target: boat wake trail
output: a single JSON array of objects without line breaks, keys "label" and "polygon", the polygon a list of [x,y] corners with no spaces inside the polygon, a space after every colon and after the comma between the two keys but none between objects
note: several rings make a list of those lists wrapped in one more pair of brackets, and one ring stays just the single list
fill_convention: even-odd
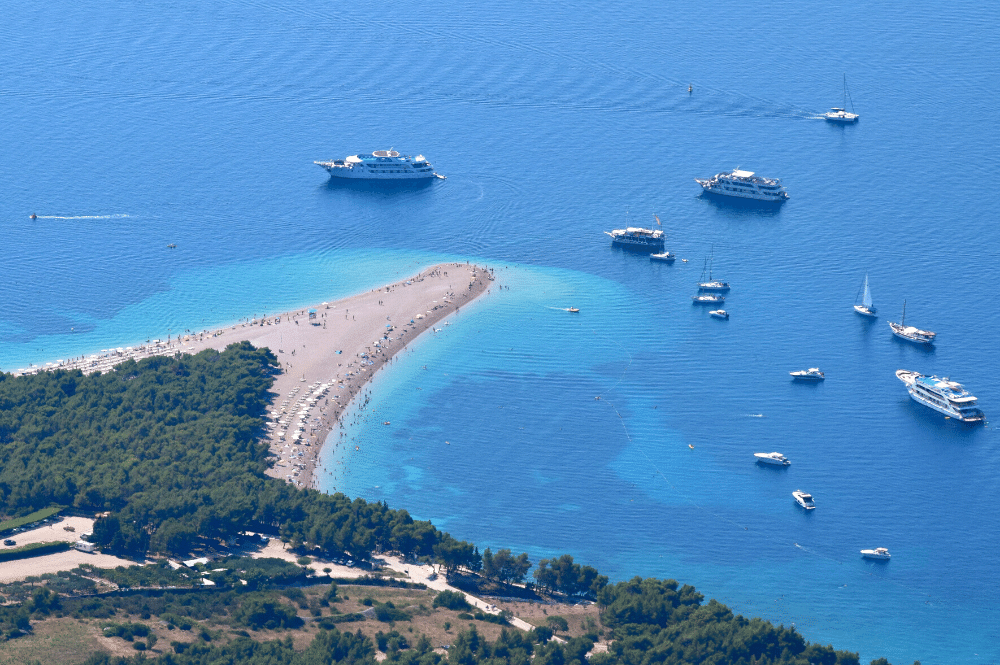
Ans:
[{"label": "boat wake trail", "polygon": [[35,218],[38,219],[73,220],[106,219],[117,219],[128,218],[131,216],[127,214],[112,214],[110,215],[89,215],[69,216],[47,215],[36,215]]}]

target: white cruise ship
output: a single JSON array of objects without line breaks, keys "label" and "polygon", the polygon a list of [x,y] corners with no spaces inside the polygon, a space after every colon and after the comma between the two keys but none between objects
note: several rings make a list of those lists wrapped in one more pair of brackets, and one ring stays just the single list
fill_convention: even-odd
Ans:
[{"label": "white cruise ship", "polygon": [[313,162],[328,171],[331,177],[350,179],[375,180],[413,180],[440,177],[434,172],[433,167],[422,155],[412,157],[391,149],[389,150],[378,150],[368,154],[359,154],[340,159]]},{"label": "white cruise ship", "polygon": [[703,187],[704,192],[723,196],[773,202],[782,202],[788,198],[788,193],[781,184],[780,180],[765,178],[757,175],[753,172],[736,169],[730,172],[719,173],[709,179],[694,179]]},{"label": "white cruise ship", "polygon": [[913,371],[901,369],[896,371],[896,376],[906,385],[910,396],[915,401],[962,422],[968,423],[983,422],[986,415],[977,407],[977,398],[969,393],[962,385],[949,379],[923,375]]}]

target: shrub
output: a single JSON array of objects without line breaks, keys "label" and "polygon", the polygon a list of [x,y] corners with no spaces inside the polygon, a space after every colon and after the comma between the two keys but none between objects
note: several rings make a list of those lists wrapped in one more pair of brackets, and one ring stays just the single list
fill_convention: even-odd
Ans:
[{"label": "shrub", "polygon": [[448,590],[443,590],[435,598],[433,602],[433,607],[444,607],[453,610],[471,610],[472,606],[468,602],[464,594],[460,592],[456,592]]}]

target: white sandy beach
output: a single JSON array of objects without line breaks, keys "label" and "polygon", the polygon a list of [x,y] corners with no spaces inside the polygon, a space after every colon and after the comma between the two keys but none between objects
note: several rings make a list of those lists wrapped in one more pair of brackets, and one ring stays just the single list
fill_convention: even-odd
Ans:
[{"label": "white sandy beach", "polygon": [[411,277],[337,301],[319,303],[312,307],[270,315],[218,329],[185,333],[175,339],[155,340],[147,344],[109,349],[93,354],[18,370],[15,375],[60,369],[79,369],[86,373],[105,372],[124,361],[180,352],[194,354],[208,348],[223,350],[227,345],[246,340],[258,347],[268,347],[278,357],[282,370],[272,390],[278,394],[271,406],[268,441],[277,461],[269,473],[300,486],[314,486],[313,471],[320,447],[351,399],[363,388],[367,381],[410,341],[489,289],[492,278],[491,270],[466,263],[436,265]]}]

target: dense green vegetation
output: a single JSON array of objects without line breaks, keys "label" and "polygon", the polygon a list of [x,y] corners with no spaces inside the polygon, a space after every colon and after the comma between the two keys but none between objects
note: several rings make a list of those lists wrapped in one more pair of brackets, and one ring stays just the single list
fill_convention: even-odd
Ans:
[{"label": "dense green vegetation", "polygon": [[270,401],[276,360],[270,351],[240,342],[220,353],[208,350],[193,356],[159,357],[121,364],[107,374],[85,376],[79,372],[45,372],[20,378],[0,373],[0,507],[10,514],[26,513],[41,506],[60,504],[95,511],[111,511],[111,515],[96,522],[92,540],[110,552],[139,555],[149,550],[183,555],[202,540],[222,540],[248,529],[278,534],[295,547],[306,547],[366,560],[374,551],[389,550],[431,557],[436,546],[456,566],[471,562],[475,549],[438,532],[429,522],[414,521],[405,511],[293,487],[264,473],[270,463],[267,447],[259,443],[265,407]]},{"label": "dense green vegetation", "polygon": [[55,541],[51,542],[32,543],[23,546],[0,550],[0,562],[32,557],[70,549],[71,544],[64,541]]},{"label": "dense green vegetation", "polygon": [[[16,378],[0,373],[0,512],[34,522],[33,511],[56,504],[111,513],[95,522],[93,538],[105,551],[139,555],[148,551],[184,555],[200,544],[219,544],[247,530],[278,535],[301,554],[347,555],[361,561],[382,550],[439,562],[450,575],[464,569],[469,579],[488,580],[507,592],[532,593],[518,586],[532,568],[527,556],[504,549],[483,552],[383,504],[298,489],[264,474],[272,459],[260,441],[276,360],[270,352],[241,342],[218,352],[124,363],[103,376],[61,371]],[[10,639],[31,630],[31,621],[54,615],[108,619],[120,613],[144,618],[156,616],[170,627],[198,635],[196,642],[178,642],[155,662],[178,665],[238,662],[254,664],[374,663],[375,646],[368,637],[336,631],[336,623],[364,620],[357,612],[320,611],[338,600],[335,584],[320,600],[307,601],[295,586],[306,581],[304,569],[281,560],[229,559],[212,563],[212,570],[174,570],[163,564],[106,571],[83,566],[79,575],[49,575],[2,591],[12,604],[0,607],[0,635]],[[855,665],[858,655],[808,643],[796,632],[758,619],[747,619],[671,580],[636,579],[612,585],[594,569],[564,556],[541,562],[534,575],[537,590],[597,600],[611,650],[590,656],[591,665],[700,664]],[[598,633],[560,643],[547,640],[562,622],[526,633],[506,630],[491,644],[472,628],[457,634],[446,659],[454,664],[583,665]],[[219,619],[253,630],[294,630],[303,624],[298,611],[308,611],[322,630],[305,650],[296,652],[290,640],[259,642],[244,637],[222,644],[202,621]],[[377,641],[391,664],[435,665],[444,659],[426,640],[391,632]],[[144,650],[156,643],[141,639],[144,623],[106,623],[110,631]],[[378,621],[406,621],[411,615],[388,602],[372,602]],[[143,592],[94,595],[94,580],[99,577],[123,589],[142,588]],[[89,665],[147,662],[144,653],[127,660],[95,655]],[[502,623],[507,619],[477,612],[469,618]],[[359,583],[407,586],[400,582],[373,578]],[[208,590],[200,585],[206,577],[217,584]]]}]

